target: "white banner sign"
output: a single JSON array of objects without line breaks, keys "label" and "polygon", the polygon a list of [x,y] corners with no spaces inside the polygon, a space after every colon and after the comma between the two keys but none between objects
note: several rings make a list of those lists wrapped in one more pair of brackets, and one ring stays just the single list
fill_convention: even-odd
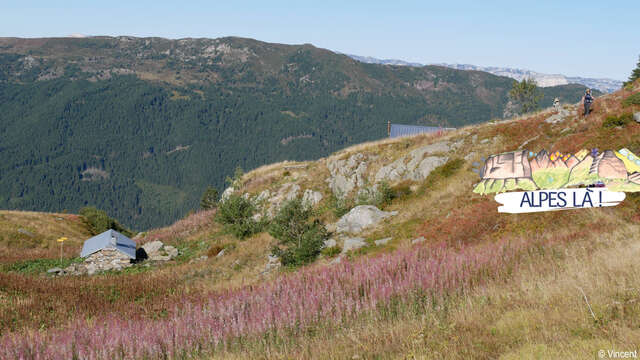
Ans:
[{"label": "white banner sign", "polygon": [[606,188],[576,188],[574,189],[559,189],[500,193],[495,196],[495,200],[502,205],[498,209],[499,212],[508,213],[524,213],[598,207],[613,206],[617,205],[625,199],[625,193],[608,191]]}]

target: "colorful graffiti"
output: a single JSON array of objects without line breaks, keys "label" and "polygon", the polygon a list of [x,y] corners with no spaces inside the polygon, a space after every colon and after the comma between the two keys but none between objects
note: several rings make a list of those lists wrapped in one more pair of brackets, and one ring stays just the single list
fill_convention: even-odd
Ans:
[{"label": "colorful graffiti", "polygon": [[558,152],[548,153],[544,150],[537,153],[522,150],[489,156],[480,172],[482,180],[474,188],[474,193],[483,194],[500,193],[521,190],[527,191],[542,190],[576,187],[603,187],[610,191],[627,192],[640,192],[640,158],[624,147],[618,151],[608,150],[601,152],[597,149],[588,150],[584,149],[574,154],[565,154]]}]

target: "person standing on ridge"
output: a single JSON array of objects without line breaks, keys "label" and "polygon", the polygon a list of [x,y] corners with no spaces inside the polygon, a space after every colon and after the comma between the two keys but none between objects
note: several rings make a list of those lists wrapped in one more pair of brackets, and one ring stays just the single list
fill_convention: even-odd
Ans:
[{"label": "person standing on ridge", "polygon": [[587,89],[583,98],[584,110],[584,116],[586,117],[590,112],[590,108],[593,101],[593,97],[591,94],[591,90],[589,89]]}]

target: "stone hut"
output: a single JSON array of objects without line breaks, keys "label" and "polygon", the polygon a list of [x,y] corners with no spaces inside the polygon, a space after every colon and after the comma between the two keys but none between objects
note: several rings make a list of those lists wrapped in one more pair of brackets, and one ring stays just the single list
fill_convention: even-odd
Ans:
[{"label": "stone hut", "polygon": [[85,258],[86,265],[89,272],[112,270],[119,270],[125,267],[131,266],[131,262],[136,259],[136,242],[114,230],[108,230],[85,241],[81,253],[81,257]]}]

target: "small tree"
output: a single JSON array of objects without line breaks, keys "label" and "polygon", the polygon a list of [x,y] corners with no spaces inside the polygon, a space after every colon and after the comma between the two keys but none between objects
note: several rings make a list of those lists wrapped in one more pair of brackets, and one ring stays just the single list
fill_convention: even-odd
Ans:
[{"label": "small tree", "polygon": [[537,87],[535,80],[525,78],[520,82],[514,81],[512,88],[509,92],[509,97],[512,101],[520,106],[520,114],[527,113],[538,109],[538,105],[544,96]]},{"label": "small tree", "polygon": [[264,225],[253,218],[256,211],[254,204],[249,200],[238,194],[231,194],[225,201],[220,203],[216,215],[216,221],[224,225],[226,230],[238,238],[243,239],[261,231]]},{"label": "small tree", "polygon": [[133,236],[135,233],[126,228],[116,220],[108,216],[106,212],[93,207],[85,207],[80,209],[79,214],[84,217],[84,221],[93,235],[99,234],[107,230],[112,229],[117,231],[127,236]]},{"label": "small tree", "polygon": [[285,203],[273,220],[269,228],[269,233],[278,240],[278,245],[273,248],[273,253],[280,257],[282,264],[286,266],[298,266],[306,264],[314,260],[320,253],[324,242],[327,238],[328,234],[323,224],[316,220],[311,220],[314,213],[311,207],[304,206],[300,199],[294,199]]},{"label": "small tree", "polygon": [[203,195],[201,199],[200,204],[201,208],[206,210],[213,209],[217,207],[218,197],[218,190],[211,186],[208,186]]},{"label": "small tree", "polygon": [[640,78],[640,56],[636,67],[632,72],[627,82],[624,83],[624,87],[625,86],[632,83],[636,80]]},{"label": "small tree", "polygon": [[240,167],[236,167],[233,177],[231,177],[227,176],[225,180],[229,187],[230,186],[237,190],[241,188],[242,186],[242,178],[244,174],[244,170]]}]

